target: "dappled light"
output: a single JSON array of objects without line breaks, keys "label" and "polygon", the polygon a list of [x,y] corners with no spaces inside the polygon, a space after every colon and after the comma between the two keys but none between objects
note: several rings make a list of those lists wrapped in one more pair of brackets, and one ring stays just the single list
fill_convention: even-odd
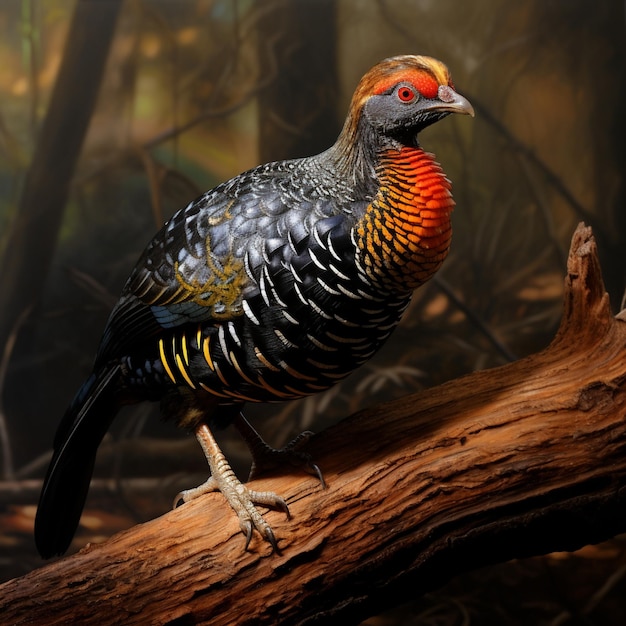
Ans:
[{"label": "dappled light", "polygon": [[[331,390],[296,402],[250,406],[245,413],[269,442],[280,447],[304,430],[321,431],[358,410],[434,386],[475,371],[507,364],[547,347],[560,324],[568,245],[579,221],[592,226],[613,311],[624,308],[626,231],[625,188],[626,20],[623,1],[614,0],[558,2],[490,0],[462,3],[451,0],[267,0],[107,0],[108,28],[97,2],[13,0],[0,4],[0,474],[1,580],[17,577],[42,565],[31,541],[34,513],[57,425],[79,385],[89,375],[104,325],[130,272],[147,243],[166,220],[205,191],[258,163],[317,154],[336,141],[358,78],[381,59],[400,54],[424,54],[441,59],[451,70],[455,87],[473,103],[476,119],[452,116],[419,134],[423,149],[433,152],[453,186],[452,250],[436,276],[416,292],[398,328],[377,356]],[[406,624],[618,624],[623,611],[626,541],[621,538],[574,554],[557,554],[460,576],[440,591],[367,620],[367,626]],[[160,419],[158,406],[143,404],[124,409],[101,446],[83,520],[70,551],[168,511],[176,492],[206,479],[206,464],[193,436]],[[245,479],[251,458],[232,428],[215,433],[239,476]],[[99,19],[85,57],[70,30],[80,4],[86,21]],[[92,84],[58,84],[84,61],[93,69]]]}]

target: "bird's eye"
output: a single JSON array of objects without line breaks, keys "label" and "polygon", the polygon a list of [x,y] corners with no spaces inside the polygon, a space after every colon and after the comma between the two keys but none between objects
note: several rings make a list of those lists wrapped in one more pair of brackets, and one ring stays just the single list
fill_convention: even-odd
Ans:
[{"label": "bird's eye", "polygon": [[409,103],[416,99],[416,94],[414,90],[407,86],[400,86],[397,92],[397,96],[399,100],[405,103]]}]

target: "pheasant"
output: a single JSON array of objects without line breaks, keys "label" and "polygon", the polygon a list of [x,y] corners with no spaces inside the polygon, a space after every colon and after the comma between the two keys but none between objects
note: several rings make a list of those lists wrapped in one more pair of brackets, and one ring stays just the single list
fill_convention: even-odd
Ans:
[{"label": "pheasant", "polygon": [[431,57],[405,55],[383,60],[363,76],[355,91],[343,129],[334,145],[320,155],[262,165],[239,175],[209,191],[175,214],[147,246],[130,276],[104,330],[92,372],[78,392],[57,429],[53,455],[42,489],[35,524],[35,541],[40,554],[46,558],[64,553],[72,540],[82,512],[100,442],[121,406],[142,401],[160,401],[163,416],[194,432],[206,456],[211,477],[199,487],[180,493],[178,504],[219,489],[237,515],[248,546],[255,530],[277,550],[275,534],[257,507],[274,508],[290,514],[285,500],[272,492],[254,492],[237,479],[210,430],[232,422],[250,446],[256,468],[291,457],[324,482],[319,468],[300,450],[305,434],[282,450],[270,449],[240,412],[246,402],[274,402],[304,397],[330,388],[374,355],[397,325],[413,291],[431,277],[445,260],[451,242],[452,187],[432,155],[419,147],[418,132],[451,113],[474,114],[470,103],[455,91],[447,67]]}]

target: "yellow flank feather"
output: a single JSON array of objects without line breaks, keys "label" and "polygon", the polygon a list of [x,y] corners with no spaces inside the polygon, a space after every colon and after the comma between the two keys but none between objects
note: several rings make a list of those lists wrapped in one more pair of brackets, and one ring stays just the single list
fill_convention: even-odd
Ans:
[{"label": "yellow flank feather", "polygon": [[188,356],[187,343],[186,335],[184,333],[181,337],[181,345],[183,357],[184,361],[187,366],[189,365],[189,360]]},{"label": "yellow flank feather", "polygon": [[176,353],[175,356],[177,366],[183,377],[187,383],[192,389],[196,389],[196,388],[184,366],[180,354]]},{"label": "yellow flank feather", "polygon": [[211,370],[215,371],[215,369],[210,353],[209,349],[210,337],[207,336],[204,340],[202,346],[203,354],[206,361]]},{"label": "yellow flank feather", "polygon": [[170,367],[165,354],[164,348],[164,344],[163,339],[159,339],[159,348],[160,358],[164,368],[169,377],[173,383],[177,382]]}]

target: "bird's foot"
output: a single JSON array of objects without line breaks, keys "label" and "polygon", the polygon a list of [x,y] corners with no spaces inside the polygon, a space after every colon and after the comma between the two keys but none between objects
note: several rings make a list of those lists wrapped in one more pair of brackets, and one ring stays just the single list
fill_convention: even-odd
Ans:
[{"label": "bird's foot", "polygon": [[272,528],[265,520],[257,509],[256,505],[283,511],[290,519],[290,514],[287,504],[283,498],[272,492],[260,492],[249,489],[238,479],[217,444],[208,426],[202,424],[196,428],[195,434],[203,449],[211,470],[211,476],[207,481],[198,487],[180,492],[175,499],[174,506],[194,499],[209,492],[220,491],[238,517],[240,527],[246,538],[245,549],[248,549],[254,530],[258,531],[264,539],[270,543],[274,551],[278,552],[278,545]]},{"label": "bird's foot", "polygon": [[274,448],[267,444],[241,413],[234,421],[235,426],[247,444],[252,455],[252,463],[248,480],[252,480],[260,474],[289,464],[317,477],[321,485],[325,489],[326,485],[323,475],[318,465],[314,463],[311,456],[307,453],[300,451],[314,434],[310,431],[305,431],[301,433],[283,447],[279,449]]}]

